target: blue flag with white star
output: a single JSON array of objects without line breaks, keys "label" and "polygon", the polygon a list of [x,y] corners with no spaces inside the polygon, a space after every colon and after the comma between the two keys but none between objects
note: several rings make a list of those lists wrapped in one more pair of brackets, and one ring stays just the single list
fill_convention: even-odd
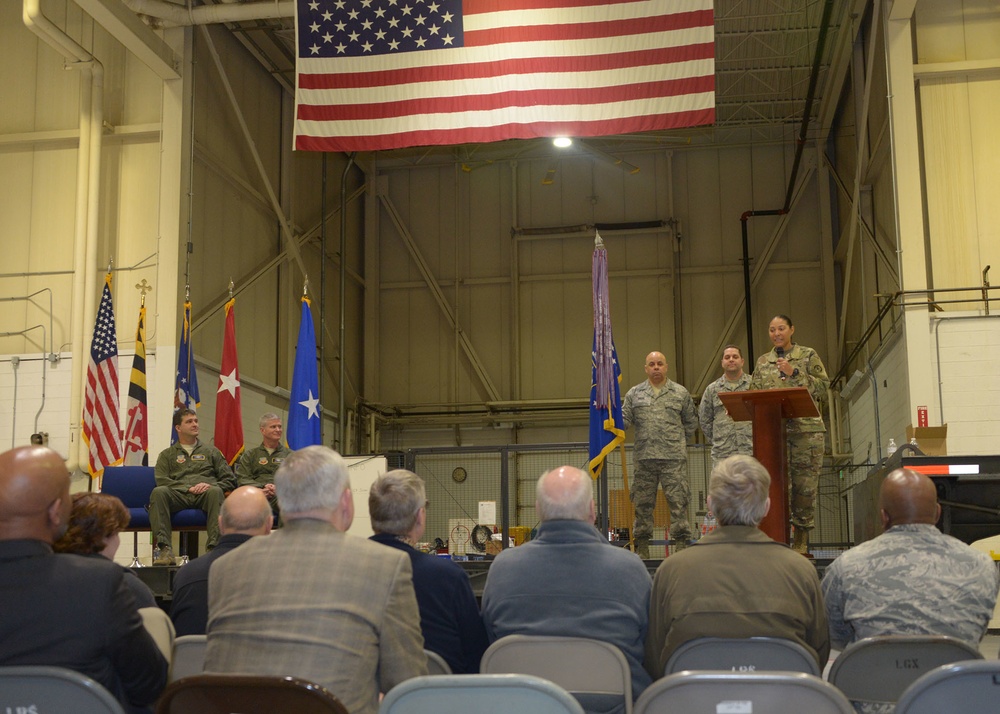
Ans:
[{"label": "blue flag with white star", "polygon": [[[187,299],[184,304],[182,330],[181,338],[178,350],[178,365],[175,382],[174,403],[174,412],[183,408],[194,410],[200,405],[200,395],[197,380],[197,374],[191,342],[191,323],[192,303]],[[178,437],[176,429],[171,427],[171,444],[175,443]]]},{"label": "blue flag with white star", "polygon": [[295,450],[308,446],[321,444],[321,416],[319,400],[317,358],[317,347],[313,320],[311,314],[310,300],[303,295],[300,327],[296,349],[289,408],[287,432],[287,441],[290,449]]}]

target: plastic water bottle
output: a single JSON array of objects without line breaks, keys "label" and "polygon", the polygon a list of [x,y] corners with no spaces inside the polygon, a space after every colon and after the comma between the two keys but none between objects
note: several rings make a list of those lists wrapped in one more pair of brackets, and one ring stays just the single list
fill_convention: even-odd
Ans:
[{"label": "plastic water bottle", "polygon": [[914,447],[915,448],[919,448],[919,446],[917,440],[915,436],[913,436],[909,442],[910,446]]},{"label": "plastic water bottle", "polygon": [[890,438],[887,448],[886,452],[888,457],[892,457],[897,450],[897,446],[893,438]]},{"label": "plastic water bottle", "polygon": [[710,533],[717,528],[717,520],[714,514],[710,510],[706,514],[704,522],[704,534]]}]

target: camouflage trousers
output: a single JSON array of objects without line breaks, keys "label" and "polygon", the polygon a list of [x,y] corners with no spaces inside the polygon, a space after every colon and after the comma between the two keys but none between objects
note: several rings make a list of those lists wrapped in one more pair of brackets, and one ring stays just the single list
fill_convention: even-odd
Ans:
[{"label": "camouflage trousers", "polygon": [[653,529],[653,515],[656,499],[657,488],[661,486],[670,509],[671,520],[670,537],[673,541],[689,542],[693,534],[688,519],[688,505],[690,498],[690,485],[688,479],[686,461],[657,459],[638,460],[630,490],[630,498],[634,506],[635,514],[633,538],[651,538]]},{"label": "camouflage trousers", "polygon": [[814,502],[824,455],[825,437],[824,432],[802,432],[788,435],[788,476],[791,488],[790,513],[790,521],[797,529],[808,530],[814,528]]}]

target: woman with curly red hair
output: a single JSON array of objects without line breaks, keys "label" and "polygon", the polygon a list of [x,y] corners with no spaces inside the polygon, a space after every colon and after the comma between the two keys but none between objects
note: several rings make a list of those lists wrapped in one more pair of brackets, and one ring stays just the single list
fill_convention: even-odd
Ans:
[{"label": "woman with curly red hair", "polygon": [[[112,560],[120,544],[120,531],[128,525],[130,517],[127,509],[118,497],[102,493],[85,492],[72,495],[72,508],[68,527],[65,533],[53,546],[54,551],[93,557],[100,556]],[[137,607],[157,607],[153,593],[135,574],[131,569],[122,566],[126,573],[125,581],[137,603]]]}]

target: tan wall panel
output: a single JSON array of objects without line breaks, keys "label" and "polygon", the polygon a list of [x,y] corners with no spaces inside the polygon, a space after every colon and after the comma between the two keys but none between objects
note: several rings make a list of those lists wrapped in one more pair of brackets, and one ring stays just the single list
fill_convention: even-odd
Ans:
[{"label": "tan wall panel", "polygon": [[928,229],[933,265],[933,280],[936,287],[970,286],[976,284],[980,268],[976,235],[978,231],[974,200],[976,189],[967,84],[944,80],[927,80],[920,83],[927,200]]},{"label": "tan wall panel", "polygon": [[[976,0],[963,0],[959,3],[952,0],[921,0],[916,3],[914,15],[917,29],[917,37],[916,46],[918,63],[929,63],[968,60],[966,38],[967,40],[965,17],[971,17],[970,10],[977,4]],[[995,34],[990,40],[989,44],[995,46]],[[995,14],[995,3],[988,3],[993,5],[991,14]],[[981,17],[985,17],[984,13],[975,13]]]},{"label": "tan wall panel", "polygon": [[[989,81],[976,81],[968,83],[970,116],[970,132],[974,148],[973,155],[973,170],[976,182],[974,196],[977,219],[978,266],[981,270],[987,265],[996,265],[1000,270],[1000,203],[997,199],[1000,194],[1000,163],[996,160],[1000,153],[1000,135],[996,130],[996,118],[1000,108],[1000,81],[995,80]],[[995,277],[992,282],[1000,282]]]}]

